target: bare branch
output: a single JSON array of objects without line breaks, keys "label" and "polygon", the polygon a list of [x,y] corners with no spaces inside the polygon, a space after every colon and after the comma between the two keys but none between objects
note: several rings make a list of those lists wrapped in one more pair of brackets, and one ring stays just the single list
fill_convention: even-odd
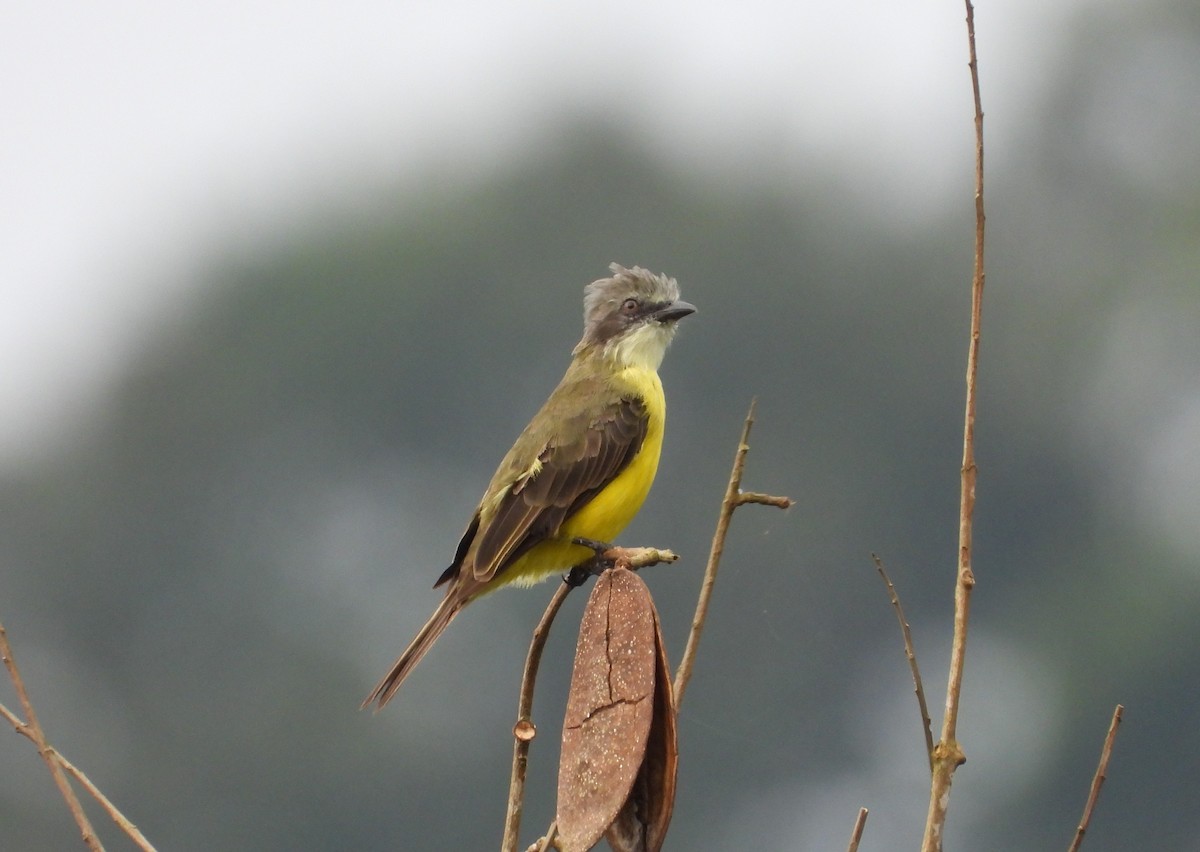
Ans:
[{"label": "bare branch", "polygon": [[769,495],[756,492],[740,492],[735,499],[738,506],[749,503],[753,503],[773,506],[783,509],[789,509],[796,502],[789,497]]},{"label": "bare branch", "polygon": [[673,563],[679,561],[679,556],[669,549],[642,547],[627,548],[623,547],[613,547],[603,553],[601,557],[612,562],[612,567],[617,568],[621,567],[633,570],[665,563]]},{"label": "bare branch", "polygon": [[863,806],[858,813],[847,850],[847,852],[857,852],[864,829],[869,810]]},{"label": "bare branch", "polygon": [[28,722],[22,724],[6,710],[5,716],[18,725],[17,730],[32,740],[47,766],[67,805],[80,831],[84,842],[92,852],[102,852],[103,848],[81,804],[46,738],[21,677],[11,650],[4,627],[0,623],[0,655],[11,679]]},{"label": "bare branch", "polygon": [[970,339],[967,363],[963,453],[961,475],[958,567],[956,576],[954,628],[944,716],[940,740],[934,749],[929,807],[922,848],[923,852],[938,852],[941,847],[953,773],[966,759],[957,738],[957,722],[964,668],[971,595],[975,582],[972,566],[972,528],[977,474],[974,451],[974,436],[976,409],[976,382],[980,336],[982,298],[985,280],[984,263],[984,236],[985,220],[983,194],[984,162],[983,121],[974,26],[974,10],[971,0],[965,0],[970,72],[975,111],[975,202],[976,224]]},{"label": "bare branch", "polygon": [[[129,821],[84,773],[53,747],[48,748],[56,761],[89,792],[105,810],[113,821],[145,852],[154,852],[154,848],[135,825]],[[36,744],[36,740],[30,727],[5,706],[0,703],[0,714],[13,726],[15,731]]]},{"label": "bare branch", "polygon": [[0,702],[0,716],[3,716],[13,727],[16,732],[36,743],[33,735],[28,726],[6,707]]},{"label": "bare branch", "polygon": [[914,683],[914,689],[917,699],[922,722],[928,759],[931,772],[933,768],[933,742],[930,718],[911,633],[910,626],[905,617],[897,591],[887,574],[881,559],[873,553],[872,558],[887,587],[890,599],[896,613],[902,632],[905,649]]},{"label": "bare branch", "polygon": [[501,849],[505,852],[517,852],[530,742],[537,734],[531,718],[534,689],[538,668],[551,625],[566,597],[574,586],[564,582],[557,588],[533,634],[525,666],[520,693],[517,720],[514,726],[514,748],[510,781],[509,798]]},{"label": "bare branch", "polygon": [[78,768],[60,753],[54,750],[54,755],[56,759],[70,775],[75,778],[104,809],[117,826],[144,852],[155,852],[154,848],[136,825],[129,821],[90,779]]},{"label": "bare branch", "polygon": [[548,850],[561,848],[556,842],[558,833],[557,822],[552,822],[546,834],[539,841],[529,848],[528,852],[548,852]]},{"label": "bare branch", "polygon": [[1117,731],[1122,718],[1123,708],[1122,704],[1116,704],[1108,731],[1105,738],[1099,762],[1093,779],[1084,811],[1073,840],[1069,847],[1067,852],[1078,852],[1088,827],[1102,786],[1106,778],[1108,765]]},{"label": "bare branch", "polygon": [[749,448],[748,440],[754,420],[756,401],[752,401],[745,420],[720,512],[689,636],[674,682],[674,692],[677,710],[692,674],[699,641],[705,624],[718,569],[733,512],[739,506],[745,503],[759,503],[787,509],[794,503],[788,497],[778,497],[751,492],[743,493],[740,488],[746,458]]}]

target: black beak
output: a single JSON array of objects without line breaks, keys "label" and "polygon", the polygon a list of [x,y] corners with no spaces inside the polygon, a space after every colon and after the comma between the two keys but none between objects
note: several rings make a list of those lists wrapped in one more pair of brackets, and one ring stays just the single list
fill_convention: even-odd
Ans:
[{"label": "black beak", "polygon": [[664,323],[674,322],[697,311],[696,307],[690,303],[680,300],[676,300],[665,305],[654,311],[651,315],[654,320]]}]

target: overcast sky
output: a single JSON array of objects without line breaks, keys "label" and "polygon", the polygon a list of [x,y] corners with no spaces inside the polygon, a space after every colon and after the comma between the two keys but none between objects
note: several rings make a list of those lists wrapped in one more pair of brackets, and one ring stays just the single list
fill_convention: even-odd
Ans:
[{"label": "overcast sky", "polygon": [[[946,156],[970,157],[969,96],[962,3],[882,0],[745,0],[739,4],[486,2],[282,2],[271,0],[152,3],[112,0],[103,4],[6,2],[0,34],[0,358],[0,465],[12,465],[50,447],[97,398],[160,314],[180,303],[199,259],[230,242],[267,239],[309,205],[351,203],[357,189],[417,175],[434,160],[481,172],[515,155],[553,117],[570,108],[638,122],[652,145],[697,168],[756,156],[752,141],[767,130],[786,141],[785,156],[818,169],[850,168],[876,208],[965,189],[947,185]],[[1071,12],[1105,0],[979,2],[977,21],[990,139],[1003,138],[1017,104],[1036,98]]]}]

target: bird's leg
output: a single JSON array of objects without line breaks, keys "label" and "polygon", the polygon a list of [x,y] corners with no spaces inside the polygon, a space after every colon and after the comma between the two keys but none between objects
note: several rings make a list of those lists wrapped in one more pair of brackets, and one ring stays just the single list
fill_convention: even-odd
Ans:
[{"label": "bird's leg", "polygon": [[594,551],[596,557],[602,557],[604,553],[611,549],[613,545],[604,542],[582,537],[574,537],[571,543],[585,547]]},{"label": "bird's leg", "polygon": [[612,549],[612,545],[595,540],[579,537],[572,538],[572,543],[594,550],[594,557],[571,568],[564,577],[564,582],[573,587],[577,587],[583,584],[590,576],[598,575],[613,565],[613,559],[605,559],[605,554]]}]

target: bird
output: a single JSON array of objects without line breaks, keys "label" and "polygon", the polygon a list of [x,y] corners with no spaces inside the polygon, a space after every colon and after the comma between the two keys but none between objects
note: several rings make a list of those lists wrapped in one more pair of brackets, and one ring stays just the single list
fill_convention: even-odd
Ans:
[{"label": "bird", "polygon": [[561,380],[497,467],[457,546],[452,561],[433,585],[446,591],[432,615],[360,706],[382,709],[460,611],[481,596],[503,586],[528,586],[595,556],[590,546],[612,541],[638,513],[653,483],[661,454],[666,410],[663,388],[657,371],[681,319],[697,311],[694,305],[681,300],[677,280],[636,266],[627,268],[613,262],[610,277],[597,279],[584,287],[584,330]]}]

